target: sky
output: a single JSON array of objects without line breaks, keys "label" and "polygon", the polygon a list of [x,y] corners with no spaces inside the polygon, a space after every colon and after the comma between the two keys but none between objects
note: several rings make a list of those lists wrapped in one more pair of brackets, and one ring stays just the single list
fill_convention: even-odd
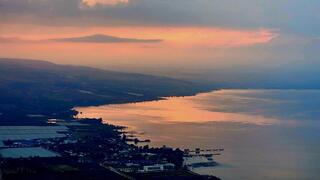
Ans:
[{"label": "sky", "polygon": [[302,1],[298,0],[201,0],[43,0],[0,0],[0,57],[39,59],[47,60],[63,64],[85,65],[103,68],[128,69],[162,69],[171,68],[194,69],[225,69],[271,67],[313,67],[320,64],[317,54],[320,47],[320,1],[316,0]]}]

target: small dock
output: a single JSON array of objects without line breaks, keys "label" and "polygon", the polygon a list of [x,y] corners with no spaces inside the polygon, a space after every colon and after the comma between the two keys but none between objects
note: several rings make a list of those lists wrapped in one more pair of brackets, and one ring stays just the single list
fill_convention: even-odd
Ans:
[{"label": "small dock", "polygon": [[186,149],[184,150],[185,156],[201,156],[208,157],[216,155],[221,155],[224,150],[223,148],[209,149],[203,149],[197,148],[194,150]]},{"label": "small dock", "polygon": [[185,149],[184,152],[184,166],[186,167],[190,170],[192,170],[192,168],[205,167],[212,167],[217,165],[219,164],[215,161],[214,160],[213,156],[220,155],[221,155],[224,150],[223,148],[208,149],[204,149],[196,148],[195,150]]}]

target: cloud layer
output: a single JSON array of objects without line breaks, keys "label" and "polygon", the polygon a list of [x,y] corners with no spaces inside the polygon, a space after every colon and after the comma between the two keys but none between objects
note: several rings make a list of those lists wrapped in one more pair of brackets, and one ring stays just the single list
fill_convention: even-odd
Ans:
[{"label": "cloud layer", "polygon": [[0,35],[0,43],[42,43],[59,42],[64,43],[62,42],[81,43],[159,43],[163,41],[162,39],[147,39],[129,38],[125,38],[113,36],[102,34],[93,34],[95,35],[91,35],[74,37],[52,38],[54,39],[28,39],[17,37],[1,37]]},{"label": "cloud layer", "polygon": [[82,0],[82,3],[90,7],[93,7],[99,5],[112,5],[125,4],[129,3],[129,0]]},{"label": "cloud layer", "polygon": [[[0,56],[21,57],[48,59],[56,59],[63,63],[73,63],[77,60],[86,65],[89,58],[94,65],[108,63],[113,65],[120,62],[125,65],[151,65],[158,68],[160,64],[164,66],[188,66],[192,67],[199,66],[206,68],[217,67],[221,65],[236,66],[277,66],[286,67],[306,65],[307,69],[320,63],[318,56],[320,29],[320,0],[314,0],[303,1],[299,0],[201,0],[0,0],[0,43]],[[26,46],[20,42],[31,42],[26,39],[40,39],[51,40],[50,45],[41,45],[37,43]],[[85,36],[89,34],[108,34],[103,36],[99,35]],[[20,38],[8,38],[6,37],[22,37]],[[69,42],[82,42],[71,44]]]},{"label": "cloud layer", "polygon": [[[281,31],[302,34],[306,36],[316,35],[320,36],[320,18],[320,2],[316,0],[300,1],[302,0],[270,0],[266,1],[260,0],[226,0],[222,1],[218,0],[120,0],[17,0],[0,0],[1,8],[0,13],[1,21],[8,22],[18,21],[31,23],[53,25],[76,25],[115,26],[134,25],[143,26],[147,25],[158,26],[165,25],[178,26],[208,26],[236,28],[268,28],[277,29]],[[85,8],[84,4],[85,4],[91,8]]]},{"label": "cloud layer", "polygon": [[64,42],[83,43],[158,43],[162,41],[161,39],[142,39],[128,38],[124,38],[106,35],[100,34],[96,34],[94,35],[93,35],[78,37],[65,38],[51,39],[49,41],[60,42]]}]

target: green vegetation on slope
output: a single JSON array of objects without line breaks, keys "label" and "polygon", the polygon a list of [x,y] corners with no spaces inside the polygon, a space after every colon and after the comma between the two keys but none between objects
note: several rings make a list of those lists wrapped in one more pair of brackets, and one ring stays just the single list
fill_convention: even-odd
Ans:
[{"label": "green vegetation on slope", "polygon": [[157,99],[164,96],[189,95],[193,94],[199,91],[199,87],[192,83],[163,77],[159,77],[146,75],[114,72],[85,67],[59,65],[43,61],[11,59],[0,59],[0,111],[2,119],[5,115],[30,114],[41,114],[45,115],[60,114],[64,113],[70,115],[70,108],[77,106],[83,106],[130,102]]}]

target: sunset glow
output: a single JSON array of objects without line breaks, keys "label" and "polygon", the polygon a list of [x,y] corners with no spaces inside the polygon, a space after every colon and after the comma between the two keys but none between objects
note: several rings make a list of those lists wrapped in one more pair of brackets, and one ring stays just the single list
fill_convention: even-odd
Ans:
[{"label": "sunset glow", "polygon": [[[317,20],[313,8],[318,6],[316,2],[310,2],[303,10],[304,3],[296,0],[281,3],[274,0],[270,2],[259,2],[251,0],[246,0],[242,3],[231,0],[221,1],[211,1],[203,0],[195,1],[173,0],[70,0],[66,1],[46,0],[0,0],[0,56],[4,57],[38,59],[45,59],[62,64],[68,64],[87,65],[97,67],[120,67],[118,70],[129,69],[134,65],[142,69],[149,67],[155,68],[164,67],[179,67],[182,63],[187,68],[192,69],[196,67],[204,69],[267,66],[273,66],[279,63],[288,64],[298,64],[307,58],[312,65],[317,59],[317,49],[319,42],[318,34],[320,27],[315,23]],[[52,39],[61,38],[65,39],[92,36],[98,34],[123,39],[117,43],[113,40],[101,43],[85,41],[80,42],[52,41]],[[305,16],[296,18],[294,9],[300,10]],[[150,43],[140,41],[146,39],[158,40]]]},{"label": "sunset glow", "polygon": [[320,179],[320,69],[319,51],[320,47],[320,0],[102,0],[0,0],[0,180],[39,179],[55,180],[84,179],[201,179],[205,180],[236,179],[254,180],[285,179]]},{"label": "sunset glow", "polygon": [[[250,30],[223,29],[219,28],[187,27],[170,27],[166,28],[160,27],[110,27],[106,28],[100,27],[93,27],[80,30],[76,28],[59,28],[53,32],[48,28],[35,26],[23,34],[20,31],[19,26],[11,26],[11,29],[5,30],[1,30],[3,35],[2,38],[13,38],[20,39],[21,42],[17,41],[5,43],[0,43],[3,55],[10,56],[14,51],[15,57],[23,57],[28,56],[29,58],[54,59],[58,62],[65,62],[74,63],[75,58],[83,64],[87,64],[86,59],[94,59],[97,61],[119,62],[125,64],[137,62],[137,59],[161,63],[174,58],[177,62],[180,59],[190,60],[197,57],[201,59],[206,58],[221,56],[221,49],[225,49],[251,46],[268,43],[273,39],[277,37],[277,34],[271,30],[266,29]],[[78,43],[41,41],[48,39],[78,37],[89,36],[87,35],[102,34],[116,37],[142,39],[160,39],[163,41],[156,43]],[[38,31],[41,29],[46,31]]]},{"label": "sunset glow", "polygon": [[82,0],[82,4],[83,3],[88,6],[92,7],[98,5],[98,4],[107,5],[111,5],[124,4],[129,3],[129,0]]}]

